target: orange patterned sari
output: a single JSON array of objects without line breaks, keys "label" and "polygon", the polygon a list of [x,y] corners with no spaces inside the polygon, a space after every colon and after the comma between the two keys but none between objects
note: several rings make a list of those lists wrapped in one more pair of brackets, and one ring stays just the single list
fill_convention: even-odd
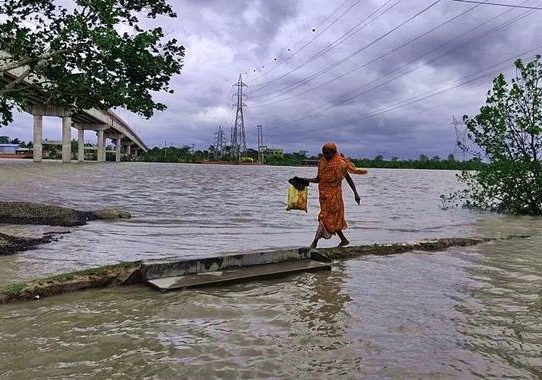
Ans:
[{"label": "orange patterned sari", "polygon": [[359,174],[366,174],[365,170],[356,168],[353,163],[336,153],[333,158],[329,161],[325,158],[320,159],[318,166],[319,188],[320,211],[318,219],[321,222],[328,233],[334,234],[338,231],[346,229],[347,225],[345,218],[344,204],[342,196],[342,182],[345,177],[346,173]]}]

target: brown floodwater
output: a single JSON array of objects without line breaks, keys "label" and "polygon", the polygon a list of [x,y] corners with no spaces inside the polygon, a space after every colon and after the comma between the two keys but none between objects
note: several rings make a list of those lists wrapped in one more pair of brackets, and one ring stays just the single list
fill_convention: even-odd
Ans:
[{"label": "brown floodwater", "polygon": [[[453,172],[405,170],[371,170],[369,175],[354,178],[362,193],[362,207],[355,205],[349,190],[345,189],[350,241],[358,244],[456,236],[504,236],[510,234],[529,234],[532,238],[496,241],[474,247],[455,248],[440,252],[415,252],[387,257],[367,257],[336,263],[331,272],[305,273],[278,279],[162,294],[142,286],[88,291],[0,307],[0,378],[328,378],[541,378],[542,374],[542,218],[501,216],[458,209],[442,210],[439,195],[458,188]],[[62,271],[143,258],[210,254],[216,252],[302,246],[311,241],[318,209],[315,187],[310,189],[310,213],[284,212],[287,180],[292,175],[311,176],[313,168],[242,167],[141,163],[64,165],[48,162],[38,166],[27,161],[0,161],[0,193],[3,199],[54,203],[88,210],[108,206],[122,207],[133,213],[133,219],[114,222],[93,222],[85,226],[72,228],[57,241],[14,256],[0,257],[0,285]],[[0,231],[34,237],[48,231],[66,231],[58,227],[0,225]],[[338,242],[326,241],[327,247]]]}]

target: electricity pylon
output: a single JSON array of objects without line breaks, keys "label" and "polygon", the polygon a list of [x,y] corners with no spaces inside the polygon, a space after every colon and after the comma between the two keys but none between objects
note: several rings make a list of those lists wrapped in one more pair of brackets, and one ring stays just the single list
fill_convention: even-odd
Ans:
[{"label": "electricity pylon", "polygon": [[222,126],[219,126],[217,131],[215,134],[215,157],[216,159],[220,159],[224,156],[225,142],[224,132],[223,131]]},{"label": "electricity pylon", "polygon": [[233,85],[237,87],[237,93],[236,112],[235,123],[233,127],[232,135],[231,140],[231,153],[233,158],[240,159],[242,153],[246,153],[246,139],[244,123],[244,116],[243,109],[246,105],[243,101],[246,95],[243,92],[247,85],[243,83],[241,74],[239,74],[238,82]]},{"label": "electricity pylon", "polygon": [[461,161],[465,161],[466,159],[467,147],[466,149],[467,130],[464,124],[456,119],[453,115],[453,120],[451,124],[453,125],[455,130],[456,136],[456,143],[454,149],[454,154],[457,154],[459,148],[462,152],[463,156]]}]

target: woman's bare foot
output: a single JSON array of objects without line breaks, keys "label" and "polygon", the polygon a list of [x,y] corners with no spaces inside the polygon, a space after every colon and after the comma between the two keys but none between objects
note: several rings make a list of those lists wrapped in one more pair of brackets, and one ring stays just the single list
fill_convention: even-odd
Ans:
[{"label": "woman's bare foot", "polygon": [[349,240],[346,238],[343,232],[344,231],[337,231],[337,234],[341,241],[338,246],[338,248],[340,248],[346,246],[350,244]]},{"label": "woman's bare foot", "polygon": [[349,240],[345,239],[342,239],[338,246],[337,247],[339,248],[344,247],[350,244]]}]

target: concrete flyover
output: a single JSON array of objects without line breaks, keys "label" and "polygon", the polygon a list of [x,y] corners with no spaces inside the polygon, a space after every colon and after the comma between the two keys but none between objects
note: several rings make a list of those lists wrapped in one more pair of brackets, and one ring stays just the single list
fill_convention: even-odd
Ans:
[{"label": "concrete flyover", "polygon": [[80,163],[85,160],[84,148],[85,131],[92,131],[96,133],[98,150],[97,161],[106,162],[106,139],[111,139],[115,145],[115,160],[120,162],[122,155],[129,159],[136,158],[141,152],[145,152],[149,149],[142,140],[124,120],[111,110],[104,111],[96,109],[89,109],[75,112],[67,108],[50,105],[44,102],[44,98],[30,81],[30,75],[22,81],[20,77],[25,75],[26,68],[22,67],[0,73],[0,79],[8,84],[14,82],[18,85],[27,84],[35,89],[24,93],[29,106],[24,110],[33,115],[33,156],[35,162],[41,162],[43,155],[43,138],[42,129],[44,116],[61,117],[62,133],[62,162],[71,162],[71,142],[72,138],[71,129],[75,128],[78,132],[78,152],[77,159]]}]

